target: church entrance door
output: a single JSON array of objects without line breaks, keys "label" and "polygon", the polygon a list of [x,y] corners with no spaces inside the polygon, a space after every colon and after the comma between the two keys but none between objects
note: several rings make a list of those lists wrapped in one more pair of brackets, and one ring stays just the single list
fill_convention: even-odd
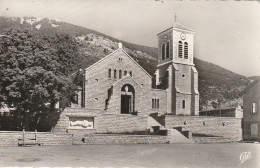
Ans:
[{"label": "church entrance door", "polygon": [[129,114],[133,112],[134,112],[135,106],[135,91],[132,85],[128,84],[126,84],[122,87],[121,92],[121,114]]},{"label": "church entrance door", "polygon": [[121,95],[121,114],[129,114],[131,109],[130,110],[131,104],[131,96],[129,95]]}]

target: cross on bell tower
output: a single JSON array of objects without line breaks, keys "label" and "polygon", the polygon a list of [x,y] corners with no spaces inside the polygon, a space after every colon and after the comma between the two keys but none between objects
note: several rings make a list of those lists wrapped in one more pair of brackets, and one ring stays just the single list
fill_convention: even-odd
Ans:
[{"label": "cross on bell tower", "polygon": [[177,17],[176,12],[174,16],[175,22],[176,24],[177,21]]}]

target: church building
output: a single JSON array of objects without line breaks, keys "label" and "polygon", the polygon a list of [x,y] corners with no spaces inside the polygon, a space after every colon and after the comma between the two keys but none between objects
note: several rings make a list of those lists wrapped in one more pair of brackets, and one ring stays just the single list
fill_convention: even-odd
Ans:
[{"label": "church building", "polygon": [[[152,76],[148,73],[130,56],[125,52],[120,42],[118,49],[84,70],[84,81],[83,94],[78,91],[78,104],[72,104],[71,108],[65,108],[52,131],[73,134],[80,139],[87,137],[94,143],[102,142],[106,140],[107,134],[119,134],[141,132],[147,131],[157,133],[161,131],[167,131],[167,135],[165,142],[180,142],[194,140],[198,140],[202,138],[213,137],[227,141],[238,141],[242,139],[241,118],[225,117],[199,116],[198,73],[193,62],[194,58],[194,31],[191,30],[175,22],[173,26],[163,31],[157,35],[158,39],[158,63],[155,73],[155,84],[152,84]],[[197,135],[207,135],[207,137],[192,137]],[[93,138],[101,136],[106,136],[102,138]],[[138,139],[131,142],[137,143]],[[168,141],[167,137],[170,137],[171,141]],[[158,138],[158,135],[152,138]]]},{"label": "church building", "polygon": [[156,88],[152,88],[152,76],[147,73],[139,64],[124,51],[121,43],[119,43],[119,48],[113,52],[89,67],[85,69],[85,79],[83,99],[83,105],[78,105],[88,109],[98,109],[100,113],[113,114],[130,114],[135,115],[148,116],[152,113],[182,115],[199,115],[198,73],[193,62],[194,32],[183,26],[177,23],[175,23],[172,27],[158,34],[158,62],[157,69],[155,73],[156,79]]}]

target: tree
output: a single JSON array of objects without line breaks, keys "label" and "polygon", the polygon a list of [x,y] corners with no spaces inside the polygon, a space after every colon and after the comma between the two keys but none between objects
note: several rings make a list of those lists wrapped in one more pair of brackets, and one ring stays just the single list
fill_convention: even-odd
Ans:
[{"label": "tree", "polygon": [[[50,108],[53,109],[56,102],[65,96],[71,96],[76,88],[70,75],[77,68],[75,65],[81,60],[81,56],[78,51],[78,45],[74,38],[66,34],[48,33],[40,34],[37,32],[30,30],[11,29],[2,33],[12,37],[10,38],[1,38],[0,47],[0,102],[3,102],[10,107],[15,107],[15,112],[23,118],[26,114],[31,114],[43,111],[47,107],[46,104],[50,104]],[[23,122],[23,126],[27,126],[25,119]]]}]

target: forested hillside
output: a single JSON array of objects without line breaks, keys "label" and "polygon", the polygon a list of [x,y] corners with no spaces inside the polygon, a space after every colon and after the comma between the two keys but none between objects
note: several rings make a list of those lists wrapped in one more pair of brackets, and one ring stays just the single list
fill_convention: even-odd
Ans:
[{"label": "forested hillside", "polygon": [[[65,37],[67,33],[69,39],[74,38],[76,43],[78,55],[81,57],[81,61],[76,63],[72,63],[67,66],[74,70],[87,67],[117,49],[118,42],[122,42],[125,50],[131,56],[147,71],[153,76],[157,63],[157,49],[155,48],[138,45],[125,42],[86,28],[74,25],[57,20],[34,18],[10,18],[0,17],[0,33],[5,34],[12,29],[22,31],[20,30],[26,29],[29,31],[33,31],[41,36],[48,36],[48,34],[57,35],[61,34]],[[199,74],[200,109],[209,109],[236,105],[241,98],[243,89],[250,83],[250,80],[243,76],[234,73],[228,70],[216,65],[195,58],[194,61]],[[41,37],[37,40],[43,40]],[[71,75],[72,77],[76,75]]]}]

